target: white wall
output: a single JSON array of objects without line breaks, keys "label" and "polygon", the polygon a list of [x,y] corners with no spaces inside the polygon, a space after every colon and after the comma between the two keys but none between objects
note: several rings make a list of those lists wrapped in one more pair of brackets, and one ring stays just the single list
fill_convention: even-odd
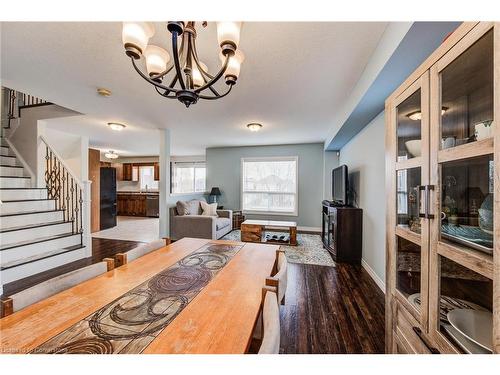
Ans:
[{"label": "white wall", "polygon": [[49,143],[53,149],[61,158],[72,174],[81,181],[88,180],[88,145],[89,141],[88,137],[63,132],[46,127],[44,121],[39,121],[40,133]]},{"label": "white wall", "polygon": [[328,200],[332,200],[332,170],[339,166],[339,158],[336,151],[324,151],[324,172],[323,179],[324,183],[323,194],[323,199]]},{"label": "white wall", "polygon": [[350,182],[353,182],[357,193],[357,200],[359,207],[363,209],[363,250],[362,261],[363,265],[382,289],[385,284],[385,216],[386,209],[385,188],[385,139],[384,112],[382,112],[354,138],[340,150],[339,163],[348,165]]}]

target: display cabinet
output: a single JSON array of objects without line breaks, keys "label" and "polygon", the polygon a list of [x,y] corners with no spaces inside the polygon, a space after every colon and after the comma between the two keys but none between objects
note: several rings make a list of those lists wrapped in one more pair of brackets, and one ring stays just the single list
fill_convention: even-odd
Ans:
[{"label": "display cabinet", "polygon": [[386,101],[387,252],[386,295],[386,351],[396,353],[500,353],[500,258],[498,237],[500,233],[499,166],[500,132],[498,122],[500,111],[500,30],[498,24],[486,22],[462,24]]}]

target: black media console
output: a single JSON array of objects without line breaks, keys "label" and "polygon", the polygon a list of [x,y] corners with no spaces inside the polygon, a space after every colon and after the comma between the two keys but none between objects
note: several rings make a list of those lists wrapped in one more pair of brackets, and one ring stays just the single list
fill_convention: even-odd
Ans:
[{"label": "black media console", "polygon": [[322,239],[324,247],[330,252],[334,261],[355,264],[361,264],[362,250],[362,209],[353,207],[343,206],[335,206],[333,202],[325,200],[322,203]]}]

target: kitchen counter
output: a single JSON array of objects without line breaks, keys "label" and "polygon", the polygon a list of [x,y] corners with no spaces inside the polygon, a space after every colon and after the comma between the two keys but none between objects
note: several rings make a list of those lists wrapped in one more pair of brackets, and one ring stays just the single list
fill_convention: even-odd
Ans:
[{"label": "kitchen counter", "polygon": [[124,194],[131,195],[129,194],[138,195],[159,195],[159,192],[150,191],[146,192],[134,191],[117,191],[117,194]]}]

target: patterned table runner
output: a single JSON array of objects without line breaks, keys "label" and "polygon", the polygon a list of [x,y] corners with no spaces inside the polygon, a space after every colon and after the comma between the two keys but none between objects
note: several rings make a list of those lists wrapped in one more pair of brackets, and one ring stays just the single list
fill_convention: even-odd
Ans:
[{"label": "patterned table runner", "polygon": [[75,324],[31,351],[31,353],[88,354],[112,354],[125,353],[134,354],[141,353],[160,333],[195,297],[235,255],[244,245],[231,245],[208,243],[169,267],[79,322]]}]

